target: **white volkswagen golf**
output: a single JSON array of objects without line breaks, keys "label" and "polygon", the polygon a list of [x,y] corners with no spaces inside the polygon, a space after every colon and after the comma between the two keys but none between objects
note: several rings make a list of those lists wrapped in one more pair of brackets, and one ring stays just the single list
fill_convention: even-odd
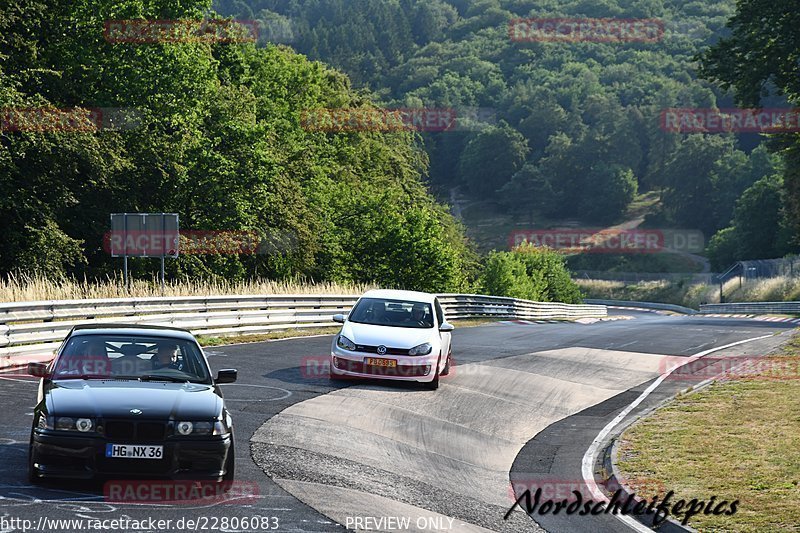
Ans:
[{"label": "white volkswagen golf", "polygon": [[331,350],[330,373],[332,380],[347,377],[361,377],[423,382],[430,389],[438,389],[439,377],[449,374],[451,362],[451,333],[454,327],[446,321],[441,305],[435,295],[421,292],[394,290],[372,290],[364,294],[357,302],[346,317],[342,314],[334,315],[333,320],[343,324],[340,333],[334,337]]}]

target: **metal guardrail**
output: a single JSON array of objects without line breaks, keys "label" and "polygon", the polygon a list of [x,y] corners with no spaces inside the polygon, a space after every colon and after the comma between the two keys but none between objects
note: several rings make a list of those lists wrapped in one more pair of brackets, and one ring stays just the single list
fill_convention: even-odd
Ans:
[{"label": "metal guardrail", "polygon": [[[73,326],[88,323],[114,323],[164,325],[184,328],[197,335],[231,335],[268,332],[278,330],[333,326],[332,316],[337,313],[347,313],[359,297],[352,295],[264,295],[260,296],[215,296],[203,297],[61,300],[0,304],[0,368],[3,360],[18,356],[53,353]],[[535,302],[511,298],[464,294],[440,294],[439,298],[448,319],[481,318],[485,317],[525,319],[596,317],[607,316],[606,307],[601,305],[577,305]]]},{"label": "metal guardrail", "polygon": [[694,309],[682,306],[671,304],[652,302],[629,301],[594,299],[585,299],[584,302],[591,304],[619,307],[629,307],[645,309],[662,310],[685,314],[696,314],[698,311]]},{"label": "metal guardrail", "polygon": [[596,304],[611,307],[629,307],[646,309],[665,310],[686,314],[777,314],[800,315],[800,301],[784,302],[748,302],[713,304],[701,304],[699,311],[678,305],[650,302],[629,301],[594,299],[585,299],[586,304]]},{"label": "metal guardrail", "polygon": [[734,303],[712,304],[704,304],[700,306],[700,313],[706,313],[737,314],[781,314],[800,315],[800,301],[791,301],[789,302],[752,302]]}]

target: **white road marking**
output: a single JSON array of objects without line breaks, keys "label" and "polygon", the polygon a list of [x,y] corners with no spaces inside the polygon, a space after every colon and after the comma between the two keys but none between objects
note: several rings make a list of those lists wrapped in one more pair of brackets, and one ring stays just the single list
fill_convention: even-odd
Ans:
[{"label": "white road marking", "polygon": [[[642,394],[605,426],[594,440],[583,456],[581,472],[584,481],[594,497],[601,501],[610,501],[600,490],[594,479],[593,466],[603,442],[608,435],[628,414],[651,394],[664,380],[676,370],[691,362],[711,353],[753,341],[771,337],[773,334],[769,334],[732,343],[700,352],[688,358],[680,364],[676,364],[654,381]],[[649,533],[653,531],[629,516],[611,514],[636,531],[644,533]]]},{"label": "white road marking", "polygon": [[613,347],[616,348],[620,348],[629,346],[637,343],[638,341],[639,340],[635,340],[628,343]]}]

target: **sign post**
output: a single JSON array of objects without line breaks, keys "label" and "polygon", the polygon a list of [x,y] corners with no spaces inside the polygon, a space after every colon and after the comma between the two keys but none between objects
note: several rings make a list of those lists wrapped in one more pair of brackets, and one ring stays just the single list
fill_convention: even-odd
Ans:
[{"label": "sign post", "polygon": [[160,257],[160,280],[162,296],[165,289],[165,257],[177,258],[179,254],[179,218],[177,213],[113,213],[111,217],[110,249],[112,257],[123,257],[124,263],[124,279],[126,290],[130,291],[130,277],[128,267],[128,257]]}]

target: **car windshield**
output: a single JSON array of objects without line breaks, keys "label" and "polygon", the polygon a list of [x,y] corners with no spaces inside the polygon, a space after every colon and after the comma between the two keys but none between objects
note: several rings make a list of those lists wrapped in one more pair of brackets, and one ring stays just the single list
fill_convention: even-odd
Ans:
[{"label": "car windshield", "polygon": [[111,335],[93,334],[91,335],[76,335],[69,340],[54,364],[53,379],[133,379],[145,381],[190,382],[210,383],[211,379],[204,356],[195,343],[184,339],[127,335]]},{"label": "car windshield", "polygon": [[430,303],[389,299],[369,298],[362,298],[353,309],[348,317],[349,321],[359,323],[395,327],[418,328],[430,328],[434,326],[432,309]]}]

